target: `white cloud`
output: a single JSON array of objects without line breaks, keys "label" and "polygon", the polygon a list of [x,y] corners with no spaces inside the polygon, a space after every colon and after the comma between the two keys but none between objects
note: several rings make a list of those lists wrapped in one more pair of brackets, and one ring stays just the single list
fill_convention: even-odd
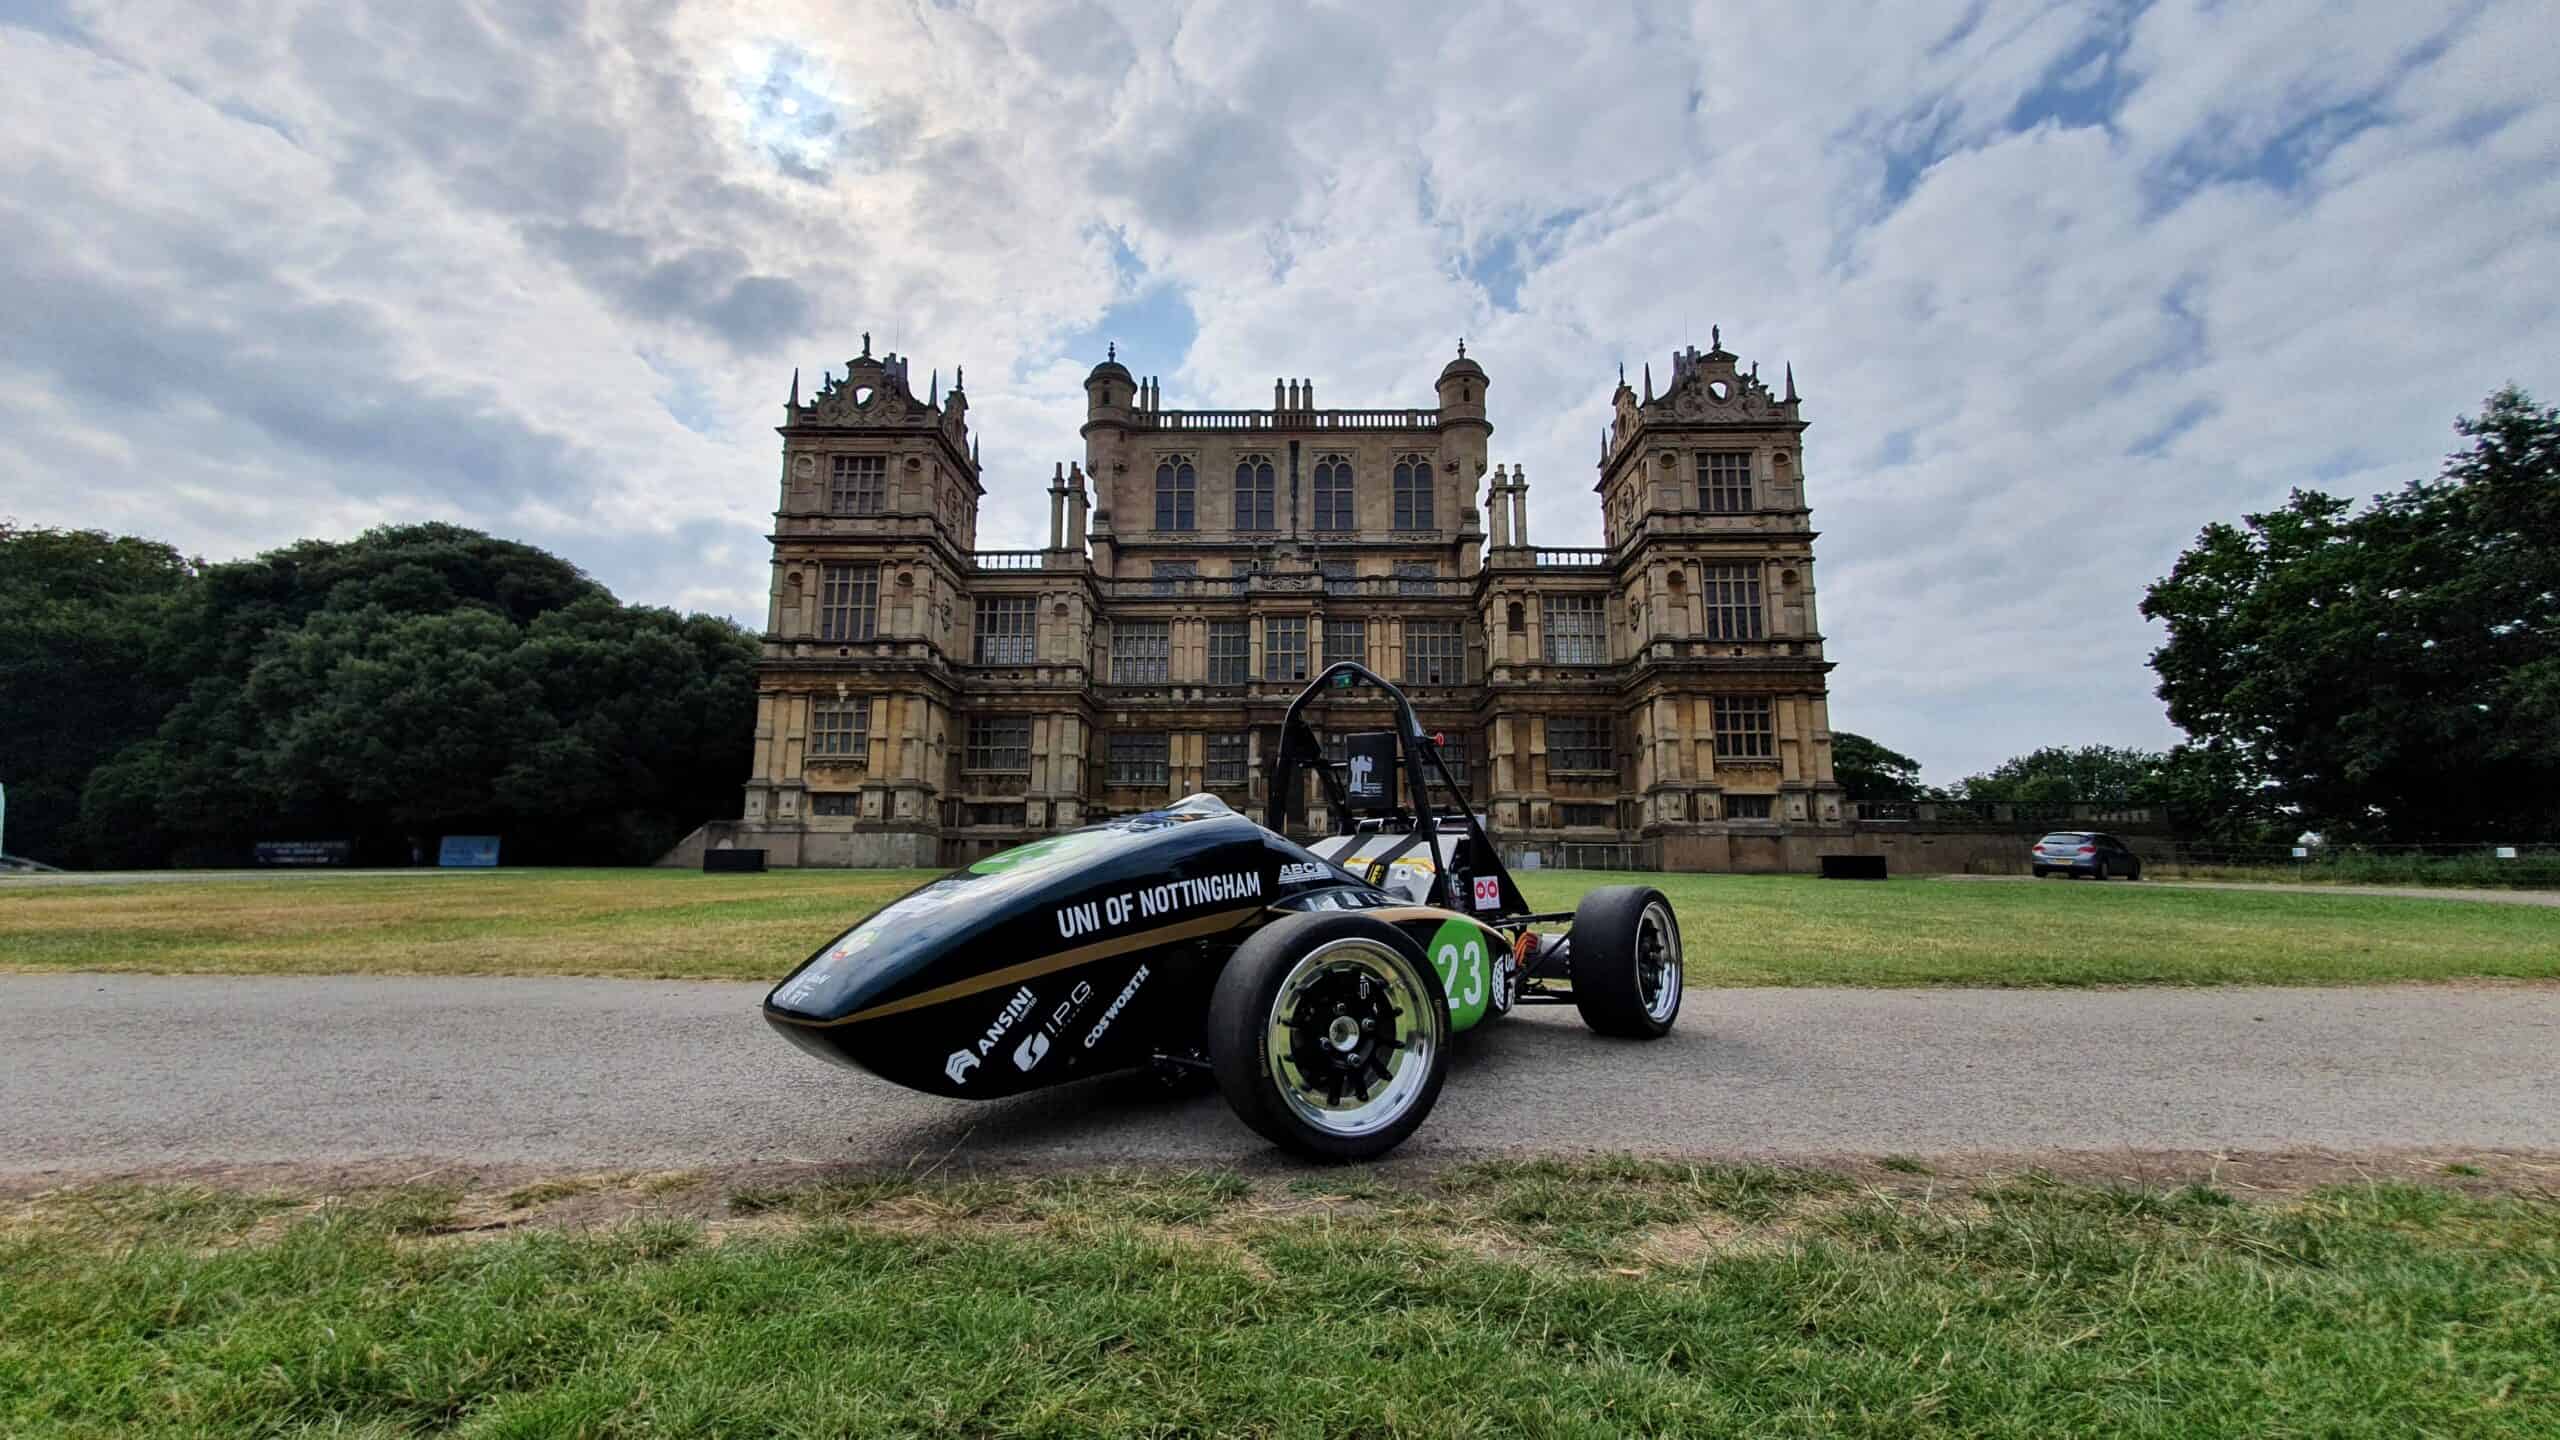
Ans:
[{"label": "white cloud", "polygon": [[2311,483],[2362,492],[2432,469],[2457,414],[2507,378],[2548,390],[2560,277],[2560,113],[2542,73],[2549,11],[2531,0],[2435,7],[2366,3],[2080,5],[1984,0],[1754,12],[1718,5],[1145,5],[1094,0],[564,6],[264,5],[245,15],[138,0],[0,30],[0,313],[0,514],[155,533],[217,556],[402,518],[452,517],[554,546],[635,599],[758,615],[778,404],[792,368],[839,364],[866,330],[924,370],[964,364],[991,472],[983,545],[1038,544],[1051,462],[1076,454],[1085,356],[1064,349],[1138,287],[1175,286],[1199,324],[1188,354],[1129,354],[1179,404],[1259,404],[1273,375],[1313,376],[1328,403],[1420,404],[1457,334],[1492,371],[1496,458],[1529,466],[1542,542],[1596,541],[1590,466],[1613,377],[1722,326],[1728,345],[1803,384],[1837,722],[1918,754],[1944,779],[2045,742],[2165,743],[2134,603],[2196,529]]}]

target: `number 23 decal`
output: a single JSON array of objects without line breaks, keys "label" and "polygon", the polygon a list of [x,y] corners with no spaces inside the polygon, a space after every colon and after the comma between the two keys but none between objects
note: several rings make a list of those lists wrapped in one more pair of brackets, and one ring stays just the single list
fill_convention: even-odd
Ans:
[{"label": "number 23 decal", "polygon": [[1470,939],[1463,944],[1443,944],[1434,957],[1451,1000],[1466,1006],[1481,1005],[1485,998],[1486,972],[1486,951],[1480,940]]}]

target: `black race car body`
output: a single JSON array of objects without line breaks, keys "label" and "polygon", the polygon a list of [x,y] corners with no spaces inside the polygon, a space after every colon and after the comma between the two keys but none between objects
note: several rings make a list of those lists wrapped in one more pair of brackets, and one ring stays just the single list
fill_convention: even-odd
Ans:
[{"label": "black race car body", "polygon": [[[1572,1003],[1600,1033],[1650,1039],[1669,1031],[1682,995],[1678,928],[1667,900],[1646,886],[1594,889],[1571,914],[1533,915],[1400,690],[1348,662],[1329,667],[1286,712],[1262,824],[1207,795],[1036,841],[980,860],[922,886],[832,939],[767,994],[764,1017],[799,1048],[917,1090],[982,1100],[1147,1064],[1210,1071],[1241,1119],[1277,1143],[1314,1158],[1363,1160],[1392,1149],[1428,1115],[1446,1072],[1450,1038],[1528,1003]],[[1310,701],[1361,682],[1387,692],[1395,728],[1349,735],[1337,766],[1301,715]],[[1304,795],[1310,771],[1329,797],[1337,832],[1304,845],[1283,836],[1290,800]],[[1566,935],[1533,928],[1569,920]]]},{"label": "black race car body", "polygon": [[1292,914],[1328,911],[1366,912],[1408,934],[1443,973],[1454,1031],[1510,1009],[1512,941],[1490,926],[1366,883],[1205,795],[1169,809],[1127,817],[1010,849],[937,879],[886,907],[812,955],[768,995],[763,1011],[774,1027],[804,1050],[915,1089],[969,1099],[1004,1096],[1083,1075],[1143,1065],[1160,1054],[1192,1047],[1222,958],[1262,925]]}]

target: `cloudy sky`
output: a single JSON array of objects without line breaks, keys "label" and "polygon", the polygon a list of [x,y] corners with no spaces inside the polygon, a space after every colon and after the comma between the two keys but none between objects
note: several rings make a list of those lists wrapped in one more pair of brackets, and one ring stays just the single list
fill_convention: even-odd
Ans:
[{"label": "cloudy sky", "polygon": [[1109,339],[1178,406],[1266,404],[1273,375],[1313,377],[1326,404],[1421,405],[1458,335],[1493,376],[1494,459],[1527,465],[1539,541],[1596,543],[1592,466],[1614,375],[1708,336],[1802,384],[1837,724],[1909,751],[1946,781],[2040,743],[2166,744],[2137,599],[2199,527],[2310,485],[2365,494],[2433,470],[2457,416],[2505,380],[2560,394],[2560,43],[2549,0],[2093,4],[1912,0],[1883,5],[1172,4],[1052,0],[850,3],[0,2],[0,517],[155,534],[214,559],[400,519],[448,518],[557,549],[631,599],[760,619],[779,409],[792,370],[841,365],[865,331],[945,378],[963,365],[990,472],[984,545],[1038,544],[1051,462],[1078,454],[1079,381]]}]

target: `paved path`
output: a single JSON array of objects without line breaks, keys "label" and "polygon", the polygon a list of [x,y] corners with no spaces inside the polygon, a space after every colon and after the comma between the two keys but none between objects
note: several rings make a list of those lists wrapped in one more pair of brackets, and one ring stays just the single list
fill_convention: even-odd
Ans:
[{"label": "paved path", "polygon": [[[711,1166],[777,1160],[903,1164],[918,1156],[997,1165],[1123,1160],[1222,1162],[1268,1154],[1212,1094],[1169,1099],[1133,1076],[981,1105],[930,1098],[810,1060],[765,1029],[751,985],[555,979],[242,978],[0,975],[0,1173],[113,1171],[186,1163],[341,1162],[403,1157],[537,1164]],[[2560,1149],[2560,987],[2434,987],[2069,991],[1695,990],[1674,1036],[1650,1045],[1592,1038],[1568,1007],[1537,1009],[1462,1044],[1438,1110],[1404,1153],[1419,1158],[1510,1150],[1795,1155],[1967,1151],[2446,1146]]]},{"label": "paved path", "polygon": [[[2372,896],[2450,901],[2470,901],[2542,907],[2560,907],[2560,891],[2546,890],[2352,884],[2146,879],[2137,883],[2156,888],[2174,888],[2267,891],[2308,896]],[[1967,882],[1989,881],[2058,884],[2070,883],[2060,879],[2042,879],[2028,875],[1951,875],[1942,878]]]}]

